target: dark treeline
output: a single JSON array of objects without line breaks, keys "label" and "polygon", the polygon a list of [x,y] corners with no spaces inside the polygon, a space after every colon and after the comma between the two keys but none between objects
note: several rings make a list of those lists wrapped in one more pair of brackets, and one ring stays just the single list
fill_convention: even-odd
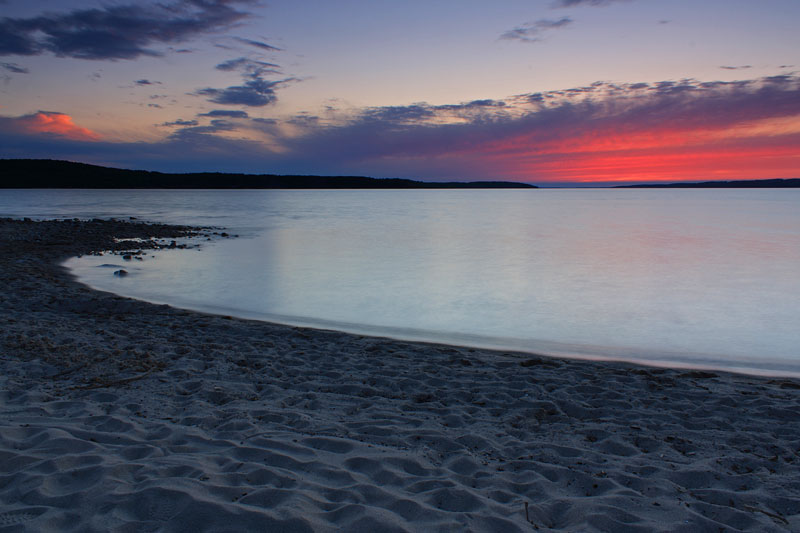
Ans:
[{"label": "dark treeline", "polygon": [[617,188],[793,188],[800,187],[800,179],[765,179],[761,180],[723,181],[715,181],[687,183],[650,184],[617,186]]},{"label": "dark treeline", "polygon": [[98,189],[394,189],[471,188],[536,188],[524,183],[499,181],[453,182],[425,182],[406,179],[382,179],[354,176],[328,176],[216,173],[191,173],[181,174],[119,169],[66,161],[23,159],[0,159],[0,188],[75,188]]}]

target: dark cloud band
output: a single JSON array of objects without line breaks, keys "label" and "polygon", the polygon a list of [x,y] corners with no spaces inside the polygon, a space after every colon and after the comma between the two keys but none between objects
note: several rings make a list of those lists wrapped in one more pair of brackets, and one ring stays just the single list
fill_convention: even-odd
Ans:
[{"label": "dark cloud band", "polygon": [[15,55],[29,56],[50,53],[60,57],[101,60],[134,59],[141,56],[157,56],[162,54],[151,46],[179,42],[204,34],[223,31],[250,15],[246,12],[235,9],[236,5],[252,4],[250,0],[180,0],[171,4],[136,4],[111,6],[95,9],[76,10],[67,13],[47,14],[31,18],[0,18],[0,56]]},{"label": "dark cloud band", "polygon": [[199,114],[198,116],[215,117],[219,117],[238,118],[245,119],[249,117],[248,113],[244,111],[238,110],[213,110],[206,113]]}]

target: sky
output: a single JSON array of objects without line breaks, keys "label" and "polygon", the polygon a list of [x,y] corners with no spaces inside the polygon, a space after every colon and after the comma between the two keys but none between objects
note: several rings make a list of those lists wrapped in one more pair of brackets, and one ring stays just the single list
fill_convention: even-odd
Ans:
[{"label": "sky", "polygon": [[800,177],[800,1],[794,0],[454,0],[272,0],[0,0],[0,158],[51,158],[124,168],[178,172],[197,171],[397,177],[431,181],[512,180],[552,186]]}]

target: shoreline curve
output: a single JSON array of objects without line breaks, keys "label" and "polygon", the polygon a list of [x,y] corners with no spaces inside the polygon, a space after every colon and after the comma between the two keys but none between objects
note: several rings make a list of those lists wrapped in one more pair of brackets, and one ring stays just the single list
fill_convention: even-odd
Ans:
[{"label": "shoreline curve", "polygon": [[0,221],[0,320],[0,458],[4,482],[0,487],[0,525],[9,530],[59,531],[68,526],[83,530],[261,530],[314,531],[355,530],[410,531],[450,530],[495,531],[690,531],[703,530],[788,531],[800,529],[800,380],[785,378],[771,379],[722,372],[653,368],[623,363],[560,359],[370,337],[191,312],[95,291],[73,280],[59,262],[69,255],[125,247],[113,239],[140,237],[160,246],[201,229],[114,221],[28,221],[4,219]]}]

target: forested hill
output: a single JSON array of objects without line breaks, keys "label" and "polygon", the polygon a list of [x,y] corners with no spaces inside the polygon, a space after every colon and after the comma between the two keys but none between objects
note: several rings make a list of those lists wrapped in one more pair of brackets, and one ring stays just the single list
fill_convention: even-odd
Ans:
[{"label": "forested hill", "polygon": [[422,189],[445,188],[537,188],[530,184],[502,181],[453,182],[427,182],[405,179],[382,179],[353,176],[326,176],[217,173],[191,173],[181,174],[119,169],[66,161],[25,159],[0,159],[0,188],[75,188],[98,189]]}]

